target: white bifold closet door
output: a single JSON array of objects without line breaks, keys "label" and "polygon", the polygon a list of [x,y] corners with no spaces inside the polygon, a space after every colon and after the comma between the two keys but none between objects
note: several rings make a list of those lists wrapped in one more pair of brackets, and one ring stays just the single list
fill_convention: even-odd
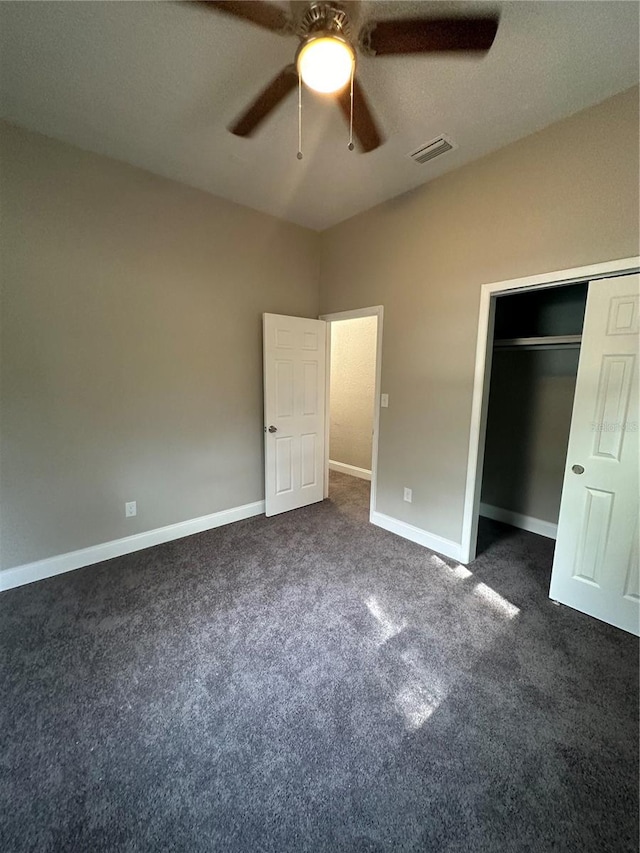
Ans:
[{"label": "white bifold closet door", "polygon": [[324,493],[325,397],[325,375],[326,325],[324,321],[273,314],[263,314],[263,349],[265,436],[265,489],[266,515],[270,516],[323,500]]},{"label": "white bifold closet door", "polygon": [[639,485],[638,372],[640,278],[637,274],[590,282],[583,332],[550,591],[551,598],[634,634],[640,634],[640,572],[638,550]]}]

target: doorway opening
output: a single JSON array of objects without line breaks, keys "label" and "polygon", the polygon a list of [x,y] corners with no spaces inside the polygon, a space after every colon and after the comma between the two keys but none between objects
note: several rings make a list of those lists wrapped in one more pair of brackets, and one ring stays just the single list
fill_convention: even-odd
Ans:
[{"label": "doorway opening", "polygon": [[329,470],[371,481],[370,514],[375,510],[375,493],[377,464],[383,310],[381,306],[360,309],[321,316],[327,323],[326,358],[325,458],[325,497],[329,497]]}]

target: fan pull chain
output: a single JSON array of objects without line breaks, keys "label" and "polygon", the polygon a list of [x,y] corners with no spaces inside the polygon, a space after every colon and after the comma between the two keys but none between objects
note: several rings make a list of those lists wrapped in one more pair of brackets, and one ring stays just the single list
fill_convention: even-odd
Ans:
[{"label": "fan pull chain", "polygon": [[297,160],[303,160],[302,145],[302,80],[300,72],[298,72],[298,145]]},{"label": "fan pull chain", "polygon": [[354,98],[354,77],[355,63],[352,62],[350,84],[350,125],[348,149],[352,152],[354,150],[353,135],[353,120]]}]

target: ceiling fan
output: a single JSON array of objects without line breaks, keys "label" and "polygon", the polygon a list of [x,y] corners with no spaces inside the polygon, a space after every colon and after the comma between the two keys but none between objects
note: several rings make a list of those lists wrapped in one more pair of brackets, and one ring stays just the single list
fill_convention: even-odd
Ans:
[{"label": "ceiling fan", "polygon": [[276,75],[228,129],[234,134],[243,137],[252,135],[262,122],[301,81],[311,88],[335,96],[363,151],[369,152],[381,145],[383,140],[355,72],[358,52],[368,56],[424,54],[443,52],[487,52],[494,41],[498,25],[498,15],[368,20],[356,35],[352,32],[351,20],[344,6],[336,2],[314,2],[291,5],[304,7],[302,15],[294,18],[278,5],[260,0],[196,0],[199,4],[279,34],[296,36],[300,42],[293,62]]}]

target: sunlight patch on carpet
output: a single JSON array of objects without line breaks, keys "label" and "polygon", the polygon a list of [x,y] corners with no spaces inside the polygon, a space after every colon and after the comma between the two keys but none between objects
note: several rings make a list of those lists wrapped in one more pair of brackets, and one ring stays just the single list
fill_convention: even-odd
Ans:
[{"label": "sunlight patch on carpet", "polygon": [[381,635],[378,641],[378,645],[382,645],[394,636],[400,633],[406,626],[406,619],[399,624],[390,619],[381,606],[375,596],[370,596],[365,603],[369,611],[378,623]]},{"label": "sunlight patch on carpet", "polygon": [[520,613],[520,608],[510,602],[494,590],[483,583],[479,583],[474,589],[474,595],[479,597],[496,611],[508,619],[512,619]]},{"label": "sunlight patch on carpet", "polygon": [[449,574],[455,578],[462,580],[472,576],[472,572],[468,570],[465,566],[458,564],[450,565],[436,555],[431,556],[431,562],[438,568],[445,568]]},{"label": "sunlight patch on carpet", "polygon": [[404,687],[398,695],[395,702],[397,708],[404,718],[408,728],[412,731],[419,729],[431,716],[442,701],[443,694],[439,689],[432,686],[426,687],[416,683]]}]

